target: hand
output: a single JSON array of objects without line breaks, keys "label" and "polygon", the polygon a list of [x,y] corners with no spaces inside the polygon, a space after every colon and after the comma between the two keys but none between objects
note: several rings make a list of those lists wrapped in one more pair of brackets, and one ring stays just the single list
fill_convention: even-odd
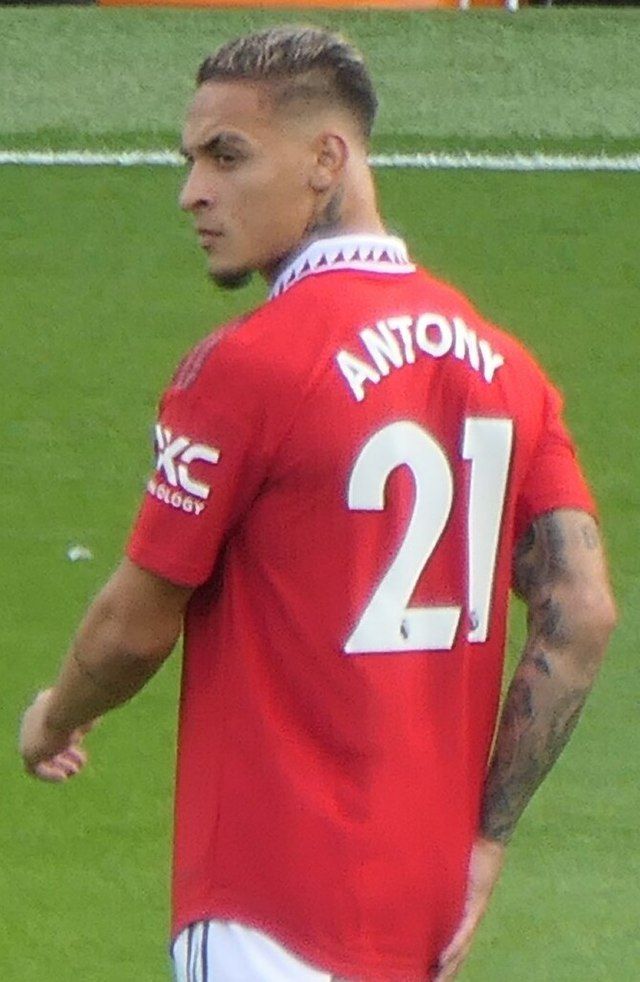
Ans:
[{"label": "hand", "polygon": [[448,982],[455,979],[468,954],[479,923],[485,913],[494,887],[500,875],[503,866],[506,847],[499,842],[478,838],[473,846],[470,859],[465,904],[461,921],[453,938],[440,957],[439,970],[433,982]]},{"label": "hand", "polygon": [[39,693],[22,718],[19,739],[19,747],[26,771],[30,774],[42,780],[56,783],[63,782],[81,771],[87,763],[87,753],[82,747],[84,736],[92,728],[93,723],[72,731],[61,730],[50,726],[46,720],[53,689],[47,689]]}]

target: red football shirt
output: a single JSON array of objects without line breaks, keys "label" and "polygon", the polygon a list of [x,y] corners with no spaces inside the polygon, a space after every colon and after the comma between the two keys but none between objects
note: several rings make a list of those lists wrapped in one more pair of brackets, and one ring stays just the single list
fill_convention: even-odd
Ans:
[{"label": "red football shirt", "polygon": [[267,304],[198,347],[183,363],[163,397],[156,431],[158,462],[127,551],[133,562],[174,582],[197,587],[187,611],[179,738],[174,869],[174,934],[196,919],[230,918],[261,929],[319,968],[358,980],[425,980],[460,918],[470,848],[477,830],[479,803],[499,703],[512,549],[535,516],[559,507],[594,510],[560,414],[560,398],[519,343],[482,319],[461,294],[411,265],[401,242],[391,237],[349,236],[313,243],[282,272]]}]

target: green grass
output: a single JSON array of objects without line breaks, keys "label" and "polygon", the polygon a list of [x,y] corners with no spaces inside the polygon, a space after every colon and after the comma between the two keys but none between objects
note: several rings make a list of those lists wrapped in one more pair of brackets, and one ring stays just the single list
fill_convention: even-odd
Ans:
[{"label": "green grass", "polygon": [[[30,694],[50,678],[86,603],[117,562],[151,459],[149,436],[156,396],[181,353],[215,324],[262,299],[259,283],[232,297],[212,291],[203,273],[203,259],[175,205],[181,173],[168,169],[37,169],[2,167],[0,221],[0,385],[4,394],[0,449],[0,568],[3,586],[3,686],[0,757],[4,781],[0,825],[0,981],[14,982],[156,982],[168,978],[165,954],[177,658],[128,709],[113,714],[91,738],[93,761],[86,776],[65,788],[43,787],[22,777],[14,747],[17,718]],[[609,661],[571,746],[525,815],[494,903],[463,977],[466,982],[636,982],[640,957],[637,926],[638,836],[636,649],[640,633],[638,373],[640,288],[637,272],[640,202],[635,175],[384,172],[378,175],[383,208],[390,225],[408,238],[415,257],[463,288],[486,314],[524,337],[566,393],[570,423],[600,503],[622,616]],[[638,17],[631,12],[531,13],[519,18],[360,14],[304,17],[341,24],[373,56],[383,95],[380,146],[404,147],[530,144],[542,136],[570,148],[598,140],[608,149],[638,140]],[[75,10],[0,10],[0,145],[127,146],[167,143],[178,130],[192,67],[205,50],[240,27],[276,19],[271,15]],[[65,551],[75,541],[92,547],[95,560],[71,565]],[[508,651],[512,666],[523,631],[519,616]],[[451,65],[457,70],[448,89],[443,82]]]},{"label": "green grass", "polygon": [[514,18],[500,12],[428,12],[401,13],[304,11],[204,11],[81,9],[54,8],[46,10],[0,9],[0,145],[7,147],[64,147],[76,143],[80,133],[93,146],[172,146],[198,63],[215,45],[244,30],[288,19],[324,24],[345,31],[366,53],[379,88],[381,108],[376,140],[377,149],[492,148],[639,149],[640,123],[636,98],[640,87],[640,17],[637,11],[524,11]]}]

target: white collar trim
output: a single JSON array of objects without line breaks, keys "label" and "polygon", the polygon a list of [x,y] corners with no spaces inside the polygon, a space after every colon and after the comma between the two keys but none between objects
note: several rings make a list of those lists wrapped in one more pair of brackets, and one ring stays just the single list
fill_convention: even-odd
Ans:
[{"label": "white collar trim", "polygon": [[313,274],[336,270],[360,270],[394,274],[415,272],[415,265],[410,262],[405,243],[398,237],[362,234],[338,236],[314,241],[292,260],[287,265],[277,277],[270,291],[269,298],[273,299],[279,296],[300,280]]}]

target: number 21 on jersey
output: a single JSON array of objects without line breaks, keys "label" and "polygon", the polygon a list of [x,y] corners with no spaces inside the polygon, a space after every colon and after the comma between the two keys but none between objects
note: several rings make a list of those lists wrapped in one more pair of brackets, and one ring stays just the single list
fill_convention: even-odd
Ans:
[{"label": "number 21 on jersey", "polygon": [[[438,441],[425,429],[413,421],[403,420],[385,426],[371,436],[356,459],[348,482],[347,501],[350,510],[383,511],[386,482],[397,466],[405,465],[410,469],[415,485],[415,502],[405,535],[390,565],[376,586],[354,630],[344,645],[346,654],[452,649],[462,611],[462,605],[408,607],[409,602],[418,580],[445,531],[451,512],[454,490],[454,477],[450,461]],[[461,458],[471,464],[467,518],[467,603],[472,627],[467,636],[468,642],[479,643],[486,641],[489,629],[491,598],[513,440],[513,420],[500,418],[469,417],[465,421],[462,437]]]}]

